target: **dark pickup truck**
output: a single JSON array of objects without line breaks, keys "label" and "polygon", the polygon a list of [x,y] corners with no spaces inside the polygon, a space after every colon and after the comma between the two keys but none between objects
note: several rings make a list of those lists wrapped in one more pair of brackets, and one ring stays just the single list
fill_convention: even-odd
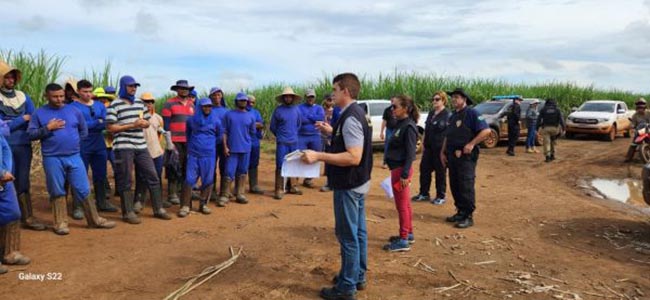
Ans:
[{"label": "dark pickup truck", "polygon": [[[511,95],[509,96],[494,96],[491,100],[480,103],[474,107],[485,119],[491,131],[489,137],[481,144],[486,148],[491,148],[496,147],[499,141],[504,141],[508,139],[508,127],[506,115],[510,108],[516,95]],[[520,133],[520,140],[525,141],[528,130],[525,120],[526,112],[533,101],[537,100],[540,102],[537,109],[540,110],[544,107],[545,101],[540,99],[530,98],[524,98],[521,104]],[[537,134],[536,144],[541,145],[542,139],[541,134]]]}]

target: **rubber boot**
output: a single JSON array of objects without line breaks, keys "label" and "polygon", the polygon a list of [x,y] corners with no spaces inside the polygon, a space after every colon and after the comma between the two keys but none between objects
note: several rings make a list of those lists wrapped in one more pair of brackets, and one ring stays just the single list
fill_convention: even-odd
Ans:
[{"label": "rubber boot", "polygon": [[307,188],[314,188],[314,186],[313,179],[309,178],[305,178],[303,182],[303,186]]},{"label": "rubber boot", "polygon": [[220,195],[219,193],[220,198],[224,196],[229,199],[231,199],[233,196],[230,190],[231,189],[230,184],[233,182],[226,176],[222,176],[220,184]]},{"label": "rubber boot", "polygon": [[3,239],[4,248],[3,259],[3,263],[10,265],[25,265],[29,264],[31,260],[25,256],[20,253],[20,244],[21,240],[20,231],[20,221],[16,221],[6,225],[2,227],[3,235],[2,233]]},{"label": "rubber boot", "polygon": [[224,207],[229,201],[229,196],[227,196],[231,193],[227,192],[231,189],[232,182],[233,181],[228,178],[224,179],[226,180],[222,180],[221,194],[217,202],[217,206],[220,207]]},{"label": "rubber boot", "polygon": [[31,198],[29,193],[23,193],[18,196],[20,211],[21,209],[21,222],[24,228],[40,231],[45,230],[46,226],[41,222],[33,216],[32,205]]},{"label": "rubber boot", "polygon": [[217,183],[216,185],[217,180],[217,176],[215,174],[215,179],[214,179],[212,184],[211,187],[210,199],[208,200],[216,202],[218,199],[219,194],[217,190]]},{"label": "rubber boot", "polygon": [[182,218],[188,216],[191,210],[191,200],[192,188],[190,185],[186,184],[182,187],[181,192],[181,208],[177,214],[178,216]]},{"label": "rubber boot", "polygon": [[629,146],[624,162],[631,162],[633,161],[637,146]]},{"label": "rubber boot", "polygon": [[256,194],[262,194],[265,192],[259,187],[258,182],[258,168],[253,168],[248,170],[249,188],[251,193]]},{"label": "rubber boot", "polygon": [[171,220],[171,217],[166,211],[163,207],[162,194],[162,190],[159,185],[149,188],[153,212],[154,217],[159,219],[166,220]]},{"label": "rubber boot", "polygon": [[106,197],[107,193],[106,186],[104,182],[96,183],[95,182],[94,187],[96,202],[96,206],[99,211],[104,212],[117,212],[118,210]]},{"label": "rubber boot", "polygon": [[203,188],[201,192],[201,198],[200,203],[199,210],[202,214],[206,214],[206,215],[211,213],[211,211],[208,207],[207,204],[210,198],[212,191],[212,185]]},{"label": "rubber boot", "polygon": [[59,197],[52,199],[52,210],[54,217],[54,225],[53,229],[56,234],[61,235],[65,235],[69,234],[68,222],[67,217],[67,202],[65,197]]},{"label": "rubber boot", "polygon": [[167,201],[173,205],[177,205],[180,204],[180,200],[178,194],[177,195],[178,189],[178,188],[177,184],[175,180],[168,180],[168,196]]},{"label": "rubber boot", "polygon": [[287,185],[286,187],[287,193],[296,195],[300,195],[304,194],[299,190],[297,186],[297,183],[299,183],[299,179],[297,178],[289,178],[287,181]]},{"label": "rubber boot", "polygon": [[109,182],[107,178],[105,178],[104,181],[105,190],[106,194],[106,198],[107,200],[112,198],[111,195],[112,189]]},{"label": "rubber boot", "polygon": [[133,191],[127,190],[129,191],[122,191],[120,194],[121,206],[122,214],[122,218],[126,223],[133,224],[139,224],[142,222],[133,210],[133,203],[134,195]]},{"label": "rubber boot", "polygon": [[93,228],[97,228],[108,229],[116,227],[116,223],[99,216],[97,209],[95,205],[95,202],[87,198],[82,204],[84,212],[88,227]]},{"label": "rubber boot", "polygon": [[247,174],[243,174],[238,176],[237,175],[235,187],[236,186],[235,190],[236,196],[236,201],[241,204],[247,204],[248,200],[246,199],[244,191],[245,191],[245,185]]},{"label": "rubber boot", "polygon": [[145,205],[148,189],[144,182],[140,180],[136,180],[135,190],[134,195],[134,211],[136,214],[140,214]]},{"label": "rubber boot", "polygon": [[281,171],[280,169],[276,169],[275,174],[275,185],[274,196],[273,198],[277,200],[281,200],[283,197],[283,179],[281,175]]}]

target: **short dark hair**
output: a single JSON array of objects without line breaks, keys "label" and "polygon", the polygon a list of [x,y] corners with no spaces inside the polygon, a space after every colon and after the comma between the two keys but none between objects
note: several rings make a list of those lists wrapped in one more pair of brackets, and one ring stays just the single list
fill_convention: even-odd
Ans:
[{"label": "short dark hair", "polygon": [[338,83],[339,87],[343,90],[344,89],[348,89],[348,90],[352,99],[357,99],[360,91],[360,82],[358,78],[355,74],[351,73],[343,73],[334,77],[332,84]]},{"label": "short dark hair", "polygon": [[84,88],[91,88],[93,87],[92,83],[87,80],[83,79],[84,80],[80,80],[77,84],[77,90]]},{"label": "short dark hair", "polygon": [[61,90],[63,90],[63,87],[60,85],[56,83],[51,83],[46,86],[45,91],[46,93],[53,92]]}]

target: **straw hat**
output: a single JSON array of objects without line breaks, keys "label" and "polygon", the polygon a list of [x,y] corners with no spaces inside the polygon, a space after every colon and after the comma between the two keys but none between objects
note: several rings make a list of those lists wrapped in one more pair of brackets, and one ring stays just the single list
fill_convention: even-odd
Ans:
[{"label": "straw hat", "polygon": [[0,78],[2,78],[6,75],[12,72],[15,72],[16,76],[16,82],[19,82],[22,78],[22,72],[18,69],[9,65],[4,61],[0,59]]},{"label": "straw hat", "polygon": [[302,97],[294,92],[294,90],[290,87],[285,87],[282,93],[276,97],[276,100],[280,102],[283,102],[283,96],[287,96],[288,95],[293,96],[293,100],[292,104],[302,99]]},{"label": "straw hat", "polygon": [[75,79],[71,77],[67,80],[66,81],[64,87],[66,90],[68,87],[68,86],[72,87],[73,91],[78,95],[78,91],[77,86],[78,80]]},{"label": "straw hat", "polygon": [[94,98],[106,98],[110,100],[114,100],[116,97],[115,95],[111,94],[107,94],[104,89],[105,88],[99,87],[94,90],[93,89]]},{"label": "straw hat", "polygon": [[145,92],[141,94],[140,99],[143,101],[155,101],[155,99],[151,92]]}]

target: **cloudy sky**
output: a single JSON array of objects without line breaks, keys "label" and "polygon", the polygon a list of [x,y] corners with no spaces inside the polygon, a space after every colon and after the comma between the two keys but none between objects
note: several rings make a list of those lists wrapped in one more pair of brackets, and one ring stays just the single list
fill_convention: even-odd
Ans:
[{"label": "cloudy sky", "polygon": [[398,71],[418,72],[493,78],[516,82],[570,81],[602,88],[616,88],[645,93],[650,92],[650,0],[548,0],[459,0],[455,1],[421,0],[384,1],[380,0],[280,1],[276,0],[256,1],[140,0],[61,0],[0,0],[3,12],[0,22],[0,49],[46,50],[66,57],[65,74],[80,77],[85,70],[100,69],[107,60],[111,61],[116,72],[133,75],[143,84],[143,88],[160,95],[177,79],[185,78],[202,90],[218,85],[230,91],[277,82],[299,83],[319,80],[323,75],[344,71],[352,71],[370,76]]}]

